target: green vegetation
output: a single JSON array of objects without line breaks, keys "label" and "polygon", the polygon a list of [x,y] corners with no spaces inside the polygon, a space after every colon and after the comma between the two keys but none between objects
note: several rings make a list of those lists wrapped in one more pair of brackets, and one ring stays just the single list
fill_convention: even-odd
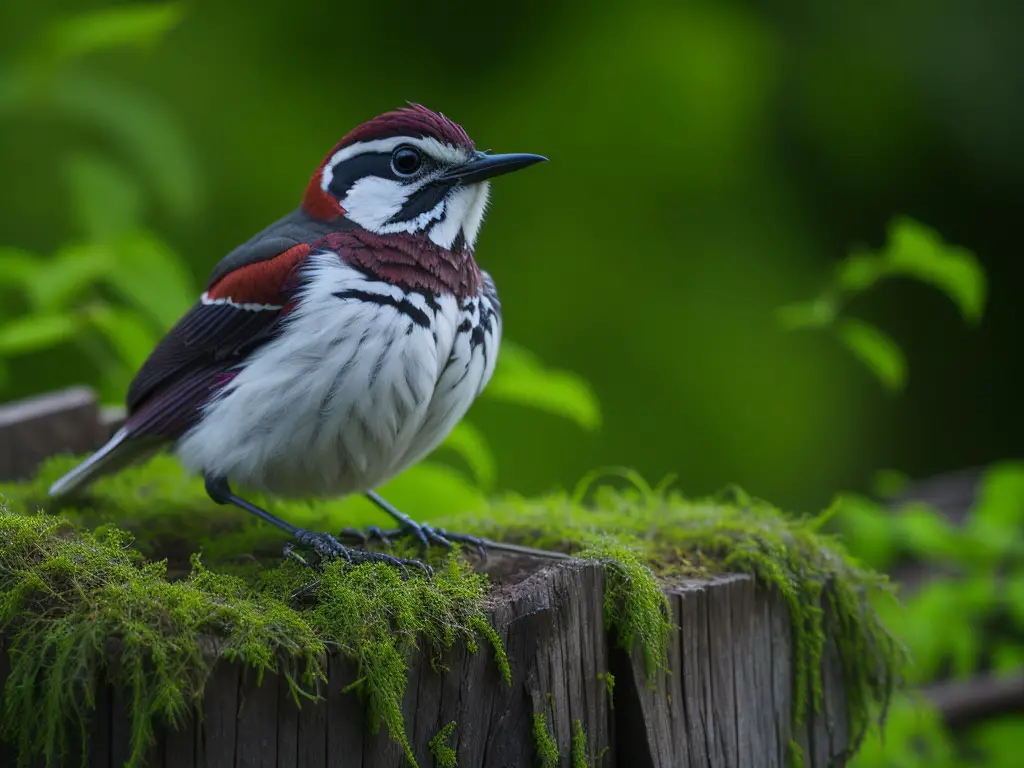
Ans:
[{"label": "green vegetation", "polygon": [[[582,503],[583,488],[573,495],[560,493],[537,499],[516,498],[493,503],[487,511],[437,520],[443,527],[471,526],[482,535],[544,547],[586,552],[588,548],[575,542],[596,542],[590,553],[600,558],[601,546],[607,546],[617,565],[611,569],[606,596],[606,618],[615,623],[622,647],[631,648],[631,638],[641,638],[649,671],[664,660],[664,646],[657,641],[667,621],[660,598],[630,578],[640,558],[663,577],[727,571],[751,573],[762,583],[777,588],[789,605],[796,649],[794,720],[802,723],[810,706],[819,706],[824,608],[835,617],[836,637],[845,668],[855,741],[865,733],[880,703],[887,701],[899,679],[903,653],[900,643],[888,633],[877,612],[876,604],[893,603],[887,579],[851,558],[837,537],[821,530],[835,510],[830,509],[818,516],[795,519],[735,488],[729,503],[718,500],[690,500],[672,491],[650,488],[634,477],[640,488],[624,492],[600,486],[587,504]],[[620,585],[631,585],[628,610],[615,596]],[[618,544],[608,545],[605,533],[614,531]],[[803,692],[812,690],[811,702]]]},{"label": "green vegetation", "polygon": [[607,539],[576,554],[582,558],[597,560],[605,564],[604,624],[607,630],[614,631],[617,645],[630,653],[638,643],[642,651],[649,685],[653,687],[656,681],[655,674],[657,668],[667,669],[667,643],[671,629],[668,601],[639,550],[626,539]]},{"label": "green vegetation", "polygon": [[836,265],[831,280],[814,300],[780,307],[777,313],[779,322],[788,330],[809,329],[830,332],[873,373],[878,381],[889,390],[898,391],[904,389],[907,378],[907,362],[900,346],[880,329],[860,319],[844,316],[845,307],[863,292],[890,277],[909,277],[933,286],[951,299],[957,306],[964,320],[973,327],[980,323],[984,310],[987,288],[985,274],[975,255],[965,248],[945,244],[939,233],[907,217],[899,217],[890,223],[887,245],[876,253],[861,249],[854,251]]},{"label": "green vegetation", "polygon": [[587,740],[585,730],[580,719],[576,718],[574,722],[571,746],[572,768],[590,768],[591,762],[588,757]]},{"label": "green vegetation", "polygon": [[[3,626],[15,631],[18,679],[46,684],[54,705],[48,717],[19,735],[24,750],[59,749],[68,738],[56,716],[64,702],[82,701],[69,711],[81,718],[91,703],[80,695],[103,662],[98,637],[123,637],[137,644],[121,679],[139,687],[148,651],[157,667],[157,684],[143,692],[134,713],[136,756],[151,737],[153,716],[177,720],[200,690],[210,661],[200,654],[200,636],[218,636],[219,655],[243,660],[264,672],[281,664],[297,695],[307,694],[324,673],[316,656],[323,648],[337,649],[356,661],[360,675],[355,687],[367,702],[373,723],[383,722],[412,758],[400,711],[411,650],[418,644],[436,653],[458,642],[490,641],[506,680],[512,674],[496,636],[479,610],[488,585],[457,556],[430,555],[439,575],[431,582],[417,576],[403,582],[395,570],[384,566],[349,568],[333,563],[320,574],[280,558],[282,540],[277,532],[243,514],[210,503],[199,480],[185,478],[173,458],[162,457],[99,482],[81,508],[59,510],[71,523],[32,513],[45,503],[45,487],[74,460],[63,456],[48,462],[33,482],[0,486],[12,510],[2,515],[13,543],[3,549]],[[769,505],[734,492],[731,501],[692,501],[666,489],[593,487],[592,499],[583,499],[592,480],[575,495],[559,493],[535,499],[505,498],[476,511],[432,520],[437,524],[504,540],[559,549],[606,563],[605,623],[623,649],[641,648],[649,676],[665,663],[670,620],[657,579],[724,571],[745,571],[779,590],[789,604],[796,643],[795,691],[820,691],[819,664],[823,640],[823,605],[836,617],[835,630],[850,687],[849,699],[858,737],[888,698],[899,673],[902,654],[866,598],[888,594],[884,579],[850,559],[835,539],[819,531],[827,516],[794,521]],[[276,511],[303,524],[334,528],[380,522],[374,517],[348,517],[348,501],[319,504],[271,504]],[[29,686],[6,704],[18,723],[32,700]],[[793,715],[798,723],[818,701],[797,695]],[[320,579],[308,601],[296,605],[291,598],[316,580]],[[153,562],[143,558],[198,551],[203,555]],[[99,529],[71,534],[70,523]],[[133,531],[139,555],[128,548],[128,533]],[[63,661],[49,666],[51,651]]]},{"label": "green vegetation", "polygon": [[[894,511],[855,493],[838,496],[832,524],[870,566],[887,569],[908,557],[937,570],[930,580],[903,597],[901,607],[880,605],[880,615],[891,632],[907,645],[912,663],[905,670],[909,684],[924,685],[946,676],[957,682],[985,670],[997,675],[1019,676],[1024,658],[1024,498],[1024,462],[1002,462],[987,470],[973,507],[961,525],[955,525],[927,504],[907,504]],[[927,698],[907,692],[894,698],[883,741],[880,734],[871,734],[851,764],[855,768],[884,768],[899,766],[950,768],[1016,764],[1019,760],[1019,736],[1024,720],[1021,715],[1008,715],[975,727],[960,739],[954,739]],[[897,490],[893,473],[884,473],[879,492]]]},{"label": "green vegetation", "polygon": [[[626,448],[635,466],[684,468],[687,488],[708,488],[731,476],[789,503],[820,499],[880,447],[862,438],[885,420],[839,357],[806,354],[818,332],[841,343],[890,391],[907,391],[907,350],[925,345],[930,331],[873,321],[870,302],[907,276],[943,291],[972,328],[986,310],[987,288],[978,258],[917,221],[896,216],[881,248],[852,250],[813,300],[780,309],[781,325],[813,334],[791,338],[762,322],[778,302],[804,291],[828,242],[882,224],[875,206],[927,187],[933,197],[912,196],[913,210],[960,210],[957,234],[968,239],[984,227],[991,253],[1007,236],[1006,216],[968,216],[993,204],[976,190],[1004,184],[921,185],[920,168],[970,167],[973,178],[997,181],[1020,153],[1013,123],[976,101],[971,77],[932,79],[924,100],[908,84],[925,82],[914,62],[945,63],[958,33],[987,29],[982,3],[973,22],[922,37],[916,15],[843,0],[843,12],[876,30],[879,55],[865,68],[856,42],[829,38],[827,14],[790,15],[817,33],[794,36],[761,12],[737,6],[643,9],[636,13],[586,7],[583,27],[548,36],[558,62],[523,86],[523,68],[499,35],[480,64],[522,131],[571,172],[559,183],[505,187],[479,250],[511,302],[509,330],[543,355],[506,342],[483,403],[436,454],[383,489],[389,498],[436,523],[602,557],[610,571],[604,612],[622,646],[643,648],[649,671],[663,663],[664,614],[646,566],[666,577],[742,568],[782,590],[794,611],[800,674],[814,684],[823,621],[818,601],[837,611],[860,720],[887,698],[900,653],[881,625],[909,648],[911,683],[988,669],[1010,675],[1024,668],[1023,467],[1008,463],[995,468],[963,529],[920,505],[893,513],[859,494],[841,494],[828,515],[796,521],[742,495],[702,503],[663,491],[622,492],[490,501],[495,488],[547,488]],[[311,71],[303,54],[302,15],[257,3],[237,36],[237,18],[178,3],[154,2],[67,13],[31,3],[14,13],[0,57],[0,124],[9,172],[2,211],[10,239],[0,247],[0,396],[5,398],[87,381],[110,403],[120,403],[127,381],[157,339],[191,301],[220,254],[296,204],[306,173],[339,133],[379,110],[383,91],[400,101],[428,81],[439,106],[484,142],[501,133],[506,115],[454,78],[435,77],[450,50],[406,47],[417,64],[366,72],[312,121],[287,117],[298,81],[317,94],[333,88],[334,70]],[[314,607],[343,596],[370,610],[357,579],[331,572],[312,602],[278,623],[287,585],[309,575],[277,562],[282,541],[263,525],[213,504],[165,458],[102,483],[88,508],[63,510],[73,526],[38,518],[21,533],[47,542],[30,572],[5,559],[2,615],[28,633],[28,608],[71,595],[50,618],[65,631],[18,659],[54,702],[86,716],[100,633],[79,623],[117,618],[87,611],[101,592],[134,607],[145,587],[172,622],[143,613],[122,642],[139,650],[158,627],[184,643],[165,656],[162,693],[141,692],[135,737],[148,739],[152,714],[173,717],[201,680],[207,658],[190,655],[200,607],[216,607],[230,651],[260,668],[276,643],[310,642],[283,657],[300,700],[322,670],[302,665],[316,643],[331,644],[314,626]],[[890,709],[885,744],[872,732],[854,766],[1017,765],[1020,716],[977,727],[957,744],[926,701],[899,694]],[[710,258],[652,260],[643,300],[605,320],[622,288],[623,255],[636,249],[635,227],[605,228],[605,207],[574,191],[603,185],[615,175],[617,220],[641,223],[652,254],[707,254]],[[803,145],[823,168],[843,223],[828,220],[770,147]],[[319,505],[270,502],[277,511],[312,528],[387,522],[362,499]],[[943,575],[897,605],[875,574],[908,555],[943,568]],[[202,76],[229,46],[236,59],[259,64],[261,38],[284,47],[270,78],[260,65],[236,68],[231,109],[221,109],[223,84]],[[675,162],[612,166],[577,161],[607,148],[642,124],[648,152]],[[361,681],[360,690],[390,729],[399,682],[395,656],[378,647],[387,675]],[[543,366],[541,358],[590,373],[612,418],[597,449],[545,415],[555,414],[589,433],[603,422],[592,388],[577,375]],[[35,482],[2,490],[19,514],[46,505],[44,487],[71,462],[56,459]],[[811,66],[777,89],[779,44],[798,45]],[[792,96],[799,118],[782,141],[762,141],[778,128],[773,92]],[[24,740],[53,749],[76,734],[33,719]],[[945,130],[968,101],[987,119],[971,122],[976,146]],[[644,118],[625,124],[588,91],[595,72],[626,114]],[[975,374],[946,371],[964,400],[986,394]],[[989,35],[990,62],[1018,49],[1013,35]],[[947,429],[941,417],[912,450],[933,462],[926,446]],[[460,630],[470,645],[490,629],[471,618]],[[666,193],[693,217],[662,215]],[[900,294],[899,319],[919,308],[913,294]],[[368,9],[361,23],[386,29],[390,21]],[[357,61],[371,53],[354,42],[339,54]],[[986,628],[997,618],[1018,633],[992,634]],[[458,576],[456,586],[475,598],[483,591]],[[90,553],[111,554],[95,574]],[[796,704],[796,718],[814,705],[814,695]],[[574,276],[570,293],[553,270]],[[841,534],[851,561],[826,531]],[[544,312],[522,311],[525,295]],[[1009,333],[988,324],[989,340]],[[871,609],[851,614],[866,596]]]},{"label": "green vegetation", "polygon": [[[418,576],[404,582],[394,568],[377,565],[350,569],[333,562],[318,573],[287,560],[248,579],[207,570],[198,555],[191,556],[191,572],[180,580],[168,581],[166,562],[147,562],[129,547],[130,535],[110,526],[94,532],[72,528],[68,522],[52,516],[18,514],[2,509],[0,513],[0,630],[9,636],[13,668],[3,701],[5,736],[18,744],[25,765],[33,754],[61,755],[71,746],[68,718],[84,738],[96,678],[104,669],[132,694],[132,768],[142,765],[146,747],[152,742],[154,717],[177,724],[199,697],[214,658],[242,661],[255,669],[260,679],[267,670],[285,675],[297,700],[313,695],[324,674],[322,653],[337,649],[357,665],[357,681],[350,686],[365,699],[373,726],[384,723],[415,766],[400,708],[407,680],[407,662],[414,648],[424,648],[435,658],[458,641],[474,646],[479,636],[495,644],[498,664],[509,680],[507,658],[479,608],[487,582],[457,557],[448,557],[431,582]],[[110,667],[106,643],[120,643],[120,664]],[[313,593],[310,605],[294,606],[293,594]]]},{"label": "green vegetation", "polygon": [[614,710],[614,698],[615,676],[609,672],[599,673],[598,678],[604,681],[608,697],[610,709]]},{"label": "green vegetation", "polygon": [[559,759],[559,753],[557,745],[547,726],[546,716],[542,713],[535,713],[533,723],[533,728],[536,751],[541,768],[557,768]]},{"label": "green vegetation", "polygon": [[438,732],[429,742],[428,746],[435,759],[435,764],[436,768],[457,768],[457,758],[455,750],[447,743],[456,727],[456,721],[451,721],[441,728]]}]

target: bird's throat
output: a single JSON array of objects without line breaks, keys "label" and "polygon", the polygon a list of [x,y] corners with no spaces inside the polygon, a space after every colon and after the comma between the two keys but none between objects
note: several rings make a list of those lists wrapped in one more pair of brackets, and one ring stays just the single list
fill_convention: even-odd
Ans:
[{"label": "bird's throat", "polygon": [[402,233],[378,235],[365,229],[328,234],[315,244],[313,248],[325,248],[338,253],[346,263],[407,290],[430,292],[436,295],[452,294],[460,298],[477,295],[482,285],[481,275],[473,257],[473,251],[461,241],[451,250],[441,247],[425,236]]}]

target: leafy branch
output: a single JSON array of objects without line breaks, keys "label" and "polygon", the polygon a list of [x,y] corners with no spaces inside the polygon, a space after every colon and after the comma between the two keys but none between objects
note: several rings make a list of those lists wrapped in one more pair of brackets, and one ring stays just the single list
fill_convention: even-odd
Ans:
[{"label": "leafy branch", "polygon": [[900,346],[882,330],[862,320],[846,316],[845,309],[850,300],[883,280],[895,277],[909,277],[930,285],[941,291],[956,304],[965,322],[976,327],[982,318],[986,299],[986,278],[982,267],[974,255],[967,249],[945,243],[937,232],[908,217],[898,217],[890,224],[887,245],[878,252],[859,250],[853,252],[837,265],[830,281],[814,300],[784,305],[777,310],[777,320],[787,330],[817,330],[831,333],[866,366],[884,387],[891,391],[902,391],[908,378],[906,358]]}]

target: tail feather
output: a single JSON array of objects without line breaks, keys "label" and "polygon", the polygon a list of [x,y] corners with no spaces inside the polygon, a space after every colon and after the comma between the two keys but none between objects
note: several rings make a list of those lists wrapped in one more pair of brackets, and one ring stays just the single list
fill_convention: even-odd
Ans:
[{"label": "tail feather", "polygon": [[51,498],[62,498],[70,496],[83,489],[102,476],[118,471],[151,455],[160,446],[146,440],[132,439],[126,428],[120,428],[109,441],[91,456],[52,484],[48,492]]}]

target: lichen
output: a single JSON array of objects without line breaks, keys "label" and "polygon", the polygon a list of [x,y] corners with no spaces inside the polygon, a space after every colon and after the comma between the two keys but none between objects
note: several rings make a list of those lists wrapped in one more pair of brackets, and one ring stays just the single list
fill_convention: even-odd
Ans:
[{"label": "lichen", "polygon": [[541,768],[557,768],[559,760],[559,751],[556,743],[547,726],[546,717],[543,713],[535,713],[533,720],[533,729],[536,752]]},{"label": "lichen", "polygon": [[434,757],[436,768],[457,768],[457,756],[455,750],[447,743],[455,729],[456,725],[456,721],[451,721],[441,728],[438,732],[428,743],[428,747]]},{"label": "lichen", "polygon": [[[875,715],[882,717],[903,663],[903,651],[882,626],[873,601],[890,597],[886,579],[854,562],[835,538],[821,532],[826,515],[796,518],[736,491],[727,499],[692,500],[664,488],[653,490],[637,481],[637,490],[599,486],[590,478],[591,495],[559,493],[528,499],[508,495],[485,507],[430,520],[435,525],[491,538],[595,557],[606,566],[605,620],[620,647],[641,649],[649,681],[665,662],[669,619],[659,588],[680,579],[743,571],[779,593],[788,604],[794,642],[793,723],[799,725],[821,700],[820,662],[826,634],[835,640],[843,666],[854,750]],[[218,590],[232,596],[218,598],[244,614],[250,643],[238,657],[266,664],[277,641],[262,635],[257,602],[297,615],[307,649],[297,656],[302,667],[317,642],[353,656],[362,670],[357,685],[378,722],[382,720],[412,758],[401,721],[400,704],[414,635],[423,634],[435,649],[461,640],[475,650],[477,638],[490,640],[503,675],[510,679],[507,659],[478,607],[487,587],[458,557],[447,559],[435,550],[429,561],[440,569],[433,586],[418,578],[403,583],[390,568],[328,566],[312,606],[294,607],[287,596],[314,576],[295,564],[280,564],[282,534],[250,516],[207,500],[200,480],[185,478],[172,458],[159,457],[148,464],[97,482],[87,501],[74,509],[49,509],[45,489],[75,461],[60,457],[47,463],[33,482],[0,486],[15,512],[30,513],[39,505],[88,528],[115,523],[135,534],[134,545],[145,558],[168,557],[168,579],[126,550],[125,539],[116,549],[133,564],[133,579],[152,579],[209,598]],[[266,500],[275,512],[299,525],[327,530],[388,523],[366,503],[353,498],[314,504]],[[369,644],[345,612],[383,606],[403,606],[391,614],[412,633],[400,641],[387,621],[375,625],[384,636]],[[91,670],[35,659],[37,673],[51,675],[65,694],[82,701]],[[206,672],[195,658],[171,669],[187,699]],[[54,745],[57,725],[32,729],[31,746]],[[25,575],[21,589],[45,596],[45,586]],[[157,697],[159,714],[174,714],[176,705]],[[73,537],[103,547],[105,533]],[[78,634],[83,613],[75,613],[66,626]],[[204,565],[190,565],[188,555],[201,549]],[[122,626],[111,624],[103,631],[116,637]],[[323,670],[314,664],[309,672],[316,681]],[[140,724],[139,739],[150,732]],[[189,631],[206,632],[203,624]]]}]

